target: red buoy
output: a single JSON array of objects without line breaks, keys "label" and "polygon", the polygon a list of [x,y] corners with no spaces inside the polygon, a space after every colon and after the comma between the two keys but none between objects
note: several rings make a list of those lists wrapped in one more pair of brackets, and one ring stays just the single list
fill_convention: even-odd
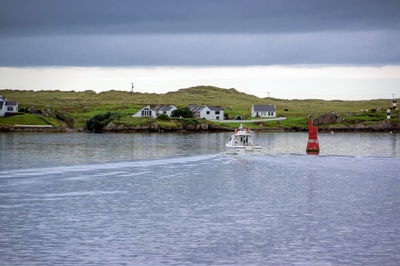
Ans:
[{"label": "red buoy", "polygon": [[309,154],[318,155],[320,150],[319,147],[318,137],[317,133],[318,131],[318,127],[313,126],[313,122],[311,114],[309,117],[309,121],[308,126],[309,135],[306,152]]}]

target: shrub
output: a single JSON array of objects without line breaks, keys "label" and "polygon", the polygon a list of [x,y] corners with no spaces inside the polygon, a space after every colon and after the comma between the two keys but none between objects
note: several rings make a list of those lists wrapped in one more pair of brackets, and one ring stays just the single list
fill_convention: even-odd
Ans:
[{"label": "shrub", "polygon": [[173,111],[171,115],[173,117],[177,117],[190,118],[194,118],[194,115],[192,111],[189,110],[191,109],[184,107],[186,108],[179,108]]},{"label": "shrub", "polygon": [[114,114],[110,113],[112,112],[108,112],[104,114],[99,114],[94,116],[88,120],[85,121],[85,130],[88,132],[99,132],[105,126],[114,118]]},{"label": "shrub", "polygon": [[59,120],[65,122],[69,127],[73,127],[74,125],[75,119],[69,116],[69,114],[63,111],[57,110],[53,113],[52,117],[54,117]]},{"label": "shrub", "polygon": [[157,119],[157,120],[164,121],[169,121],[170,120],[169,116],[165,114],[162,114],[158,116]]},{"label": "shrub", "polygon": [[20,112],[26,113],[30,113],[29,109],[26,107],[19,107],[18,110]]}]

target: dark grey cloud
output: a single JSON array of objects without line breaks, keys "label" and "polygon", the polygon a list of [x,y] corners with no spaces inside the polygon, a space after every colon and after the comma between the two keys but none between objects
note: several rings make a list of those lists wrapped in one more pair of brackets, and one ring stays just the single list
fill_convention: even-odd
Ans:
[{"label": "dark grey cloud", "polygon": [[266,1],[248,0],[152,0],[141,1],[121,0],[108,1],[102,0],[2,0],[0,8],[0,66],[46,66],[50,65],[95,66],[174,65],[261,65],[284,64],[400,64],[400,52],[398,46],[400,36],[400,0],[270,0]]},{"label": "dark grey cloud", "polygon": [[2,65],[15,66],[56,65],[99,66],[172,65],[263,65],[286,64],[342,64],[375,65],[396,64],[400,63],[400,52],[398,48],[400,41],[400,36],[391,32],[318,32],[317,33],[271,34],[181,34],[99,35],[86,36],[82,35],[68,36],[21,37],[15,38],[0,39],[0,50],[7,50],[7,53],[0,53],[0,61]]},{"label": "dark grey cloud", "polygon": [[346,29],[355,30],[398,29],[400,25],[400,0],[244,0],[117,0],[2,0],[0,11],[0,35],[37,34],[103,34],[116,33],[120,34],[135,33],[216,33],[249,33],[322,31],[327,30],[341,30]]}]

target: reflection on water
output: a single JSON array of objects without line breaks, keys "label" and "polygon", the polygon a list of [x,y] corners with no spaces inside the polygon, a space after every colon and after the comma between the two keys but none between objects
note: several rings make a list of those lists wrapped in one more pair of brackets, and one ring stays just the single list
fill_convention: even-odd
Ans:
[{"label": "reflection on water", "polygon": [[[185,156],[197,154],[214,154],[224,152],[225,144],[231,133],[180,134],[89,134],[57,134],[35,133],[0,133],[0,168],[13,168],[67,164],[118,161],[152,158],[158,158],[174,156]],[[318,135],[321,150],[320,155],[378,156],[400,157],[400,134],[376,133],[347,133],[323,134]],[[264,154],[305,154],[307,139],[307,133],[256,133],[256,142],[262,146]]]}]

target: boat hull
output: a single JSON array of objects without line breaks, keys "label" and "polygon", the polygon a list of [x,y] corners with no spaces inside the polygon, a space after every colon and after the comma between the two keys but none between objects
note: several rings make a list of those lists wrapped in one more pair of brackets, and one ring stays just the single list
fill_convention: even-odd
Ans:
[{"label": "boat hull", "polygon": [[260,146],[228,146],[227,144],[226,148],[226,152],[229,154],[261,154],[262,152],[262,147]]}]

